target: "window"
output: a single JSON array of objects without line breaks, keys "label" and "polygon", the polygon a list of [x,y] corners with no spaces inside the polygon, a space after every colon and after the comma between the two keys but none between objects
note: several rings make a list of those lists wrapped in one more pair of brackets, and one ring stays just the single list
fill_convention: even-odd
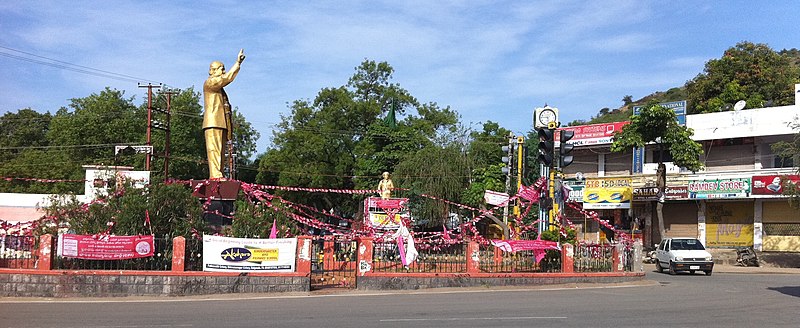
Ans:
[{"label": "window", "polygon": [[[662,153],[657,150],[652,151],[652,163],[659,163],[659,155],[663,156],[663,160],[661,162],[667,163],[668,162],[672,162],[673,160],[672,154],[667,150],[665,149]],[[650,160],[646,162],[650,163]]]},{"label": "window", "polygon": [[777,155],[774,157],[773,168],[781,168],[794,167],[794,163],[792,158],[790,157],[782,157]]}]

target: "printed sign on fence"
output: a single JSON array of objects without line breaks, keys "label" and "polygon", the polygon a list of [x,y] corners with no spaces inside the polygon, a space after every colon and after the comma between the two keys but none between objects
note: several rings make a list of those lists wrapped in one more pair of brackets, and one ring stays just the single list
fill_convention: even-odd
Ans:
[{"label": "printed sign on fence", "polygon": [[242,238],[235,238],[219,236],[203,235],[203,271],[242,272],[294,272],[297,247],[297,238],[260,239]]},{"label": "printed sign on fence", "polygon": [[91,235],[61,234],[58,241],[57,252],[58,256],[92,260],[116,260],[149,257],[154,255],[154,238],[152,235],[136,236],[107,236],[99,237]]}]

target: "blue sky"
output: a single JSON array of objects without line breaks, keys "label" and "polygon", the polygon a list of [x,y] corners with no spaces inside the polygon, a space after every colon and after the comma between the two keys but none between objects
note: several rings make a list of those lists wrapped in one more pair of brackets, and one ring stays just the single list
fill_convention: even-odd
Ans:
[{"label": "blue sky", "polygon": [[[395,70],[393,82],[406,89],[422,103],[433,102],[459,111],[464,123],[477,129],[479,122],[494,121],[520,135],[531,129],[533,108],[547,104],[560,109],[562,122],[593,117],[603,107],[618,108],[626,94],[638,99],[653,92],[680,86],[702,72],[704,63],[743,40],[767,44],[776,50],[800,47],[800,1],[283,1],[279,2],[217,1],[139,1],[3,1],[0,5],[0,64],[6,77],[0,81],[0,109],[3,113],[28,107],[53,113],[72,99],[84,97],[108,87],[126,91],[127,96],[135,95],[137,106],[146,99],[145,89],[137,88],[137,82],[161,82],[175,88],[202,87],[210,61],[220,60],[230,67],[241,47],[248,56],[236,81],[226,88],[231,100],[262,135],[257,152],[264,152],[281,114],[289,114],[287,104],[298,99],[313,99],[321,88],[343,86],[363,59],[389,62]],[[123,74],[132,78],[114,79],[93,74],[77,73],[75,69]]]}]

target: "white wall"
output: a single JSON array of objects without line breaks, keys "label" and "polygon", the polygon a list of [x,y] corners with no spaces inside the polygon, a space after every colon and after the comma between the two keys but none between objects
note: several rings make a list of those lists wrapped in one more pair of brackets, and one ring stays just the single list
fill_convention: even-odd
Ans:
[{"label": "white wall", "polygon": [[752,109],[702,114],[686,115],[686,126],[694,130],[693,140],[707,140],[762,136],[783,135],[789,135],[799,133],[789,125],[800,122],[800,105]]}]

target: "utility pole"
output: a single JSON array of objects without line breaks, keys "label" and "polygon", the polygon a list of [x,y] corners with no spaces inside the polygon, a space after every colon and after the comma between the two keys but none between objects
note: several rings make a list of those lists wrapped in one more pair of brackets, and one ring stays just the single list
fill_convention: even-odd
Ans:
[{"label": "utility pole", "polygon": [[[161,84],[157,85],[153,85],[150,83],[144,85],[140,83],[138,87],[148,89],[148,107],[147,118],[146,141],[146,146],[152,146],[151,141],[152,115],[152,97],[153,93],[152,90],[153,88],[157,89],[161,89]],[[150,172],[151,159],[152,153],[147,153],[145,157],[145,170]]]},{"label": "utility pole", "polygon": [[170,148],[171,122],[171,97],[179,93],[175,91],[170,89],[164,92],[166,96],[166,117],[165,138],[164,161],[164,178],[167,182],[169,175]]}]

